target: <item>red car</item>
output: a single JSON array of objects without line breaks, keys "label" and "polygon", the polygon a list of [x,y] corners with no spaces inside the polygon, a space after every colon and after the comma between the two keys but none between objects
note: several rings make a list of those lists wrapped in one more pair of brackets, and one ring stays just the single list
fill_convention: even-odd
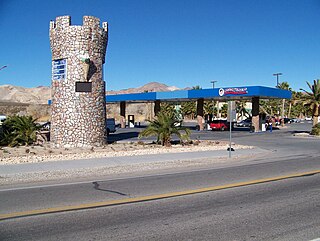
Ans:
[{"label": "red car", "polygon": [[227,120],[214,120],[212,121],[211,121],[208,123],[211,129],[214,130],[220,130],[225,131],[223,130],[228,130],[230,125],[228,121],[227,123]]}]

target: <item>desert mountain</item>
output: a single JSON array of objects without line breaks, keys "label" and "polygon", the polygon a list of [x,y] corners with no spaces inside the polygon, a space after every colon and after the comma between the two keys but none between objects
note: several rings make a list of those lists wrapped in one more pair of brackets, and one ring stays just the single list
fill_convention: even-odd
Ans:
[{"label": "desert mountain", "polygon": [[48,87],[41,86],[34,88],[27,88],[9,85],[3,85],[1,86],[0,87],[0,101],[3,102],[27,103],[30,104],[46,104],[48,100],[48,99],[52,98],[50,96],[50,88]]},{"label": "desert mountain", "polygon": [[[0,102],[13,102],[17,103],[38,104],[47,104],[47,102],[51,97],[51,91],[50,87],[41,86],[33,88],[28,88],[9,85],[2,85],[0,88]],[[109,95],[135,93],[150,92],[154,92],[169,91],[178,90],[179,88],[172,86],[171,87],[161,83],[155,82],[151,82],[147,84],[137,88],[133,88],[125,89],[117,91],[107,91],[108,96]]]},{"label": "desert mountain", "polygon": [[109,95],[122,94],[135,93],[152,92],[156,92],[171,91],[178,90],[180,89],[174,86],[168,86],[164,84],[156,82],[151,82],[147,84],[137,88],[133,88],[125,89],[117,91],[107,91],[108,96]]}]

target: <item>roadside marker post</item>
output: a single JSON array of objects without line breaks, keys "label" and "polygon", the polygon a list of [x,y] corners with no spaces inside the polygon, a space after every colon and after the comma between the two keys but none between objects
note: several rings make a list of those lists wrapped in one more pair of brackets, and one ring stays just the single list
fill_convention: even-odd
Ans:
[{"label": "roadside marker post", "polygon": [[228,113],[227,118],[229,122],[229,148],[227,149],[229,152],[229,158],[231,158],[231,151],[235,151],[234,150],[231,145],[232,141],[232,123],[236,121],[236,110],[235,101],[228,101]]}]

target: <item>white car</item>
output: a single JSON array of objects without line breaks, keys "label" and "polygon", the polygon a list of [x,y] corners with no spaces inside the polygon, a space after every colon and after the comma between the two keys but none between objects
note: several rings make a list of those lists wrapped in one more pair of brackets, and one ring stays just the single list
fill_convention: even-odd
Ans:
[{"label": "white car", "polygon": [[312,121],[312,117],[306,117],[305,120],[308,121]]}]

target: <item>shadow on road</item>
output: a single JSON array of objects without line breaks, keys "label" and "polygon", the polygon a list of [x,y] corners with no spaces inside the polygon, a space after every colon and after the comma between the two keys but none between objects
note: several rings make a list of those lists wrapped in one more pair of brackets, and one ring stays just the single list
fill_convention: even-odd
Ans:
[{"label": "shadow on road", "polygon": [[109,144],[119,141],[128,139],[133,138],[137,138],[139,134],[139,132],[135,131],[131,131],[133,132],[116,133],[110,134],[107,138],[107,143]]},{"label": "shadow on road", "polygon": [[106,189],[102,189],[100,188],[100,184],[97,182],[93,182],[92,184],[94,185],[94,189],[101,191],[109,192],[111,193],[118,194],[124,196],[128,196],[128,195],[123,193],[111,190]]}]

